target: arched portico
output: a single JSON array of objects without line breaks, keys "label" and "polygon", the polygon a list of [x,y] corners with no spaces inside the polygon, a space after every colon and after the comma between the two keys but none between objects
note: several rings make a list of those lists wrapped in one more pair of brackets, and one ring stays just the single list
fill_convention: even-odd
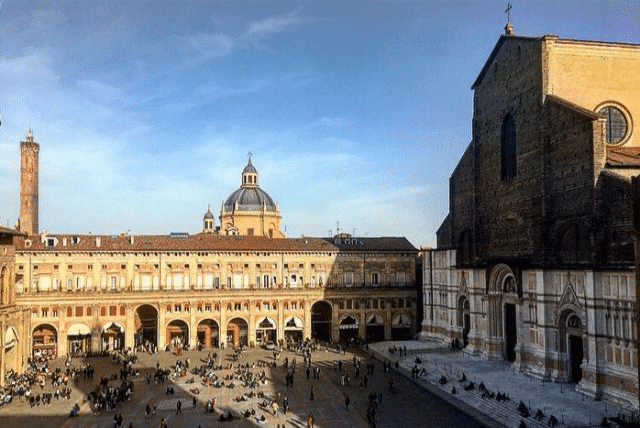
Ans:
[{"label": "arched portico", "polygon": [[171,346],[171,348],[179,348],[189,344],[188,342],[189,338],[189,327],[187,323],[183,320],[179,319],[175,319],[168,323],[166,329],[166,336],[167,344]]},{"label": "arched portico", "polygon": [[298,317],[291,317],[285,322],[284,329],[285,338],[287,342],[299,342],[303,340],[303,324],[302,320]]},{"label": "arched portico", "polygon": [[144,304],[136,308],[134,316],[135,336],[135,345],[140,346],[141,345],[146,347],[153,346],[154,348],[158,346],[158,310],[153,306],[148,304]]},{"label": "arched portico", "polygon": [[277,343],[277,326],[276,321],[269,317],[263,317],[257,321],[256,326],[256,342],[259,344],[265,344],[269,342]]},{"label": "arched portico", "polygon": [[339,323],[340,335],[339,342],[346,342],[358,338],[358,333],[359,321],[357,316],[350,314],[344,316]]},{"label": "arched portico", "polygon": [[58,354],[58,333],[56,328],[49,324],[40,324],[33,329],[32,336],[32,348],[34,356],[43,355],[48,355],[53,358],[56,358]]},{"label": "arched portico", "polygon": [[197,340],[199,345],[206,348],[217,347],[219,344],[219,325],[215,320],[211,319],[204,319],[199,322],[197,328]]},{"label": "arched portico", "polygon": [[240,317],[236,317],[231,320],[227,323],[227,343],[233,346],[248,345],[248,325],[247,321]]},{"label": "arched portico", "polygon": [[409,315],[405,314],[399,314],[394,317],[391,324],[392,336],[392,340],[406,340],[411,339],[411,319]]},{"label": "arched portico", "polygon": [[331,341],[331,337],[332,307],[330,303],[326,301],[316,301],[311,308],[311,336],[318,340],[322,340],[327,342]]},{"label": "arched portico", "polygon": [[385,329],[384,319],[378,314],[373,314],[368,317],[366,325],[366,342],[375,342],[384,341]]},{"label": "arched portico", "polygon": [[118,350],[122,350],[125,346],[125,329],[123,325],[118,322],[108,322],[102,326],[101,335],[101,349],[105,351]]},{"label": "arched portico", "polygon": [[76,323],[69,326],[66,331],[67,335],[67,353],[71,355],[83,353],[91,351],[91,330],[85,323]]}]

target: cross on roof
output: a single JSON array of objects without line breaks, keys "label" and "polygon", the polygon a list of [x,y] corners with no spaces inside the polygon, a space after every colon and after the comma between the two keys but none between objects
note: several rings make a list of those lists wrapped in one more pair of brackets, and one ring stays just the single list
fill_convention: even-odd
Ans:
[{"label": "cross on roof", "polygon": [[510,22],[510,12],[512,8],[512,6],[509,2],[507,8],[504,12],[508,14],[508,22]]},{"label": "cross on roof", "polygon": [[248,156],[249,161],[250,161],[252,156],[252,152],[249,151],[247,156]]}]

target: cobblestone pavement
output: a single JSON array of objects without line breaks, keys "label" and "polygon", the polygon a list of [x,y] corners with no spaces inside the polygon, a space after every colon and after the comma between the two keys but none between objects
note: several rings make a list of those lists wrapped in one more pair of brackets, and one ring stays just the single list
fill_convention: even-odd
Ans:
[{"label": "cobblestone pavement", "polygon": [[[370,392],[383,392],[383,401],[377,416],[377,426],[382,428],[403,427],[476,427],[482,424],[444,401],[432,395],[406,377],[394,372],[384,374],[380,363],[357,350],[340,354],[333,351],[320,350],[312,354],[313,365],[321,367],[320,378],[307,380],[302,355],[284,351],[280,357],[278,367],[265,368],[268,382],[255,390],[264,392],[265,396],[279,401],[280,409],[275,416],[259,407],[263,399],[251,399],[245,402],[235,402],[235,398],[250,390],[236,381],[234,388],[207,388],[199,383],[199,377],[190,374],[173,382],[147,384],[147,374],[154,372],[157,362],[162,367],[173,365],[177,359],[172,353],[161,352],[156,355],[140,354],[134,368],[141,372],[133,378],[134,386],[133,400],[126,403],[120,403],[115,411],[94,415],[87,404],[82,404],[83,397],[97,385],[101,377],[117,373],[121,366],[107,358],[73,359],[74,366],[79,366],[87,362],[97,369],[93,380],[74,379],[72,400],[53,401],[52,406],[37,406],[31,409],[28,404],[16,401],[0,409],[0,427],[40,428],[49,427],[80,428],[109,428],[114,426],[113,419],[116,414],[122,414],[124,421],[123,427],[159,427],[160,419],[166,418],[169,428],[222,426],[275,428],[279,424],[288,428],[305,428],[308,413],[314,414],[315,428],[368,427],[366,413]],[[360,388],[360,380],[352,380],[351,385],[341,386],[341,376],[337,369],[338,360],[342,360],[344,364],[343,372],[354,378],[353,355],[362,356],[361,378],[366,372],[366,365],[369,361],[375,364],[375,371],[366,388]],[[273,363],[273,351],[252,349],[244,352],[239,362],[232,364]],[[248,419],[242,418],[227,423],[219,421],[220,411],[231,411],[238,417],[240,412],[251,408],[255,410],[255,416]],[[296,359],[295,381],[293,387],[285,387],[285,370],[281,363],[286,356],[291,364]],[[187,351],[181,356],[182,360],[189,358],[192,366],[199,365],[209,352]],[[217,398],[216,414],[204,413],[204,403],[213,397]],[[228,350],[216,350],[224,365],[231,363],[232,352]],[[81,405],[80,417],[68,418],[69,411],[75,402]],[[144,416],[146,404],[157,406],[157,416]],[[288,396],[291,410],[286,415],[282,413],[282,400]],[[398,392],[388,392],[388,381],[394,379]],[[195,410],[192,405],[194,394],[190,391],[197,387],[199,391]],[[168,397],[165,393],[168,384],[174,387],[175,395]],[[176,415],[177,400],[182,401],[182,414]],[[351,403],[348,411],[344,405],[345,395],[349,395]],[[314,401],[310,400],[311,385],[314,385]],[[222,370],[218,375],[230,374],[234,370]],[[266,422],[260,422],[255,418],[264,415]],[[256,373],[264,369],[257,367],[251,370]],[[49,392],[52,387],[48,384],[43,392]],[[54,363],[62,367],[63,361],[59,360]],[[187,383],[193,377],[194,383]]]}]

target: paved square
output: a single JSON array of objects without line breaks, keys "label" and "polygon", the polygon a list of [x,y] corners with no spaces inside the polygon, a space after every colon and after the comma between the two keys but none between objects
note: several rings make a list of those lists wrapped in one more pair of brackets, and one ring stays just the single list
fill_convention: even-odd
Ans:
[{"label": "paved square", "polygon": [[[274,428],[280,426],[305,428],[308,414],[313,414],[316,428],[367,427],[368,394],[382,392],[383,400],[376,417],[378,427],[419,427],[423,426],[476,427],[478,423],[395,372],[384,373],[380,363],[357,351],[341,354],[323,349],[312,353],[312,365],[320,367],[320,379],[307,378],[302,355],[286,351],[281,353],[277,367],[258,367],[273,363],[273,352],[257,349],[246,350],[237,362],[232,362],[232,350],[216,350],[223,367],[233,363],[233,368],[215,371],[220,379],[235,373],[239,364],[257,365],[249,370],[255,374],[265,370],[266,382],[253,389],[243,387],[242,381],[233,379],[234,387],[206,387],[199,376],[191,373],[174,381],[169,380],[159,383],[147,382],[147,376],[155,371],[157,362],[163,369],[174,365],[177,359],[175,355],[164,351],[156,355],[141,354],[133,367],[141,373],[133,378],[134,388],[132,401],[118,404],[116,411],[105,411],[98,415],[92,413],[88,403],[83,403],[83,398],[98,385],[101,377],[118,373],[120,365],[107,358],[73,359],[73,365],[78,367],[88,362],[97,369],[93,380],[74,379],[71,400],[53,400],[52,406],[37,406],[31,409],[28,404],[17,400],[0,409],[0,425],[25,428],[59,427],[72,428],[88,427],[92,428],[113,427],[115,414],[122,414],[124,421],[123,427],[159,427],[161,417],[167,420],[169,428],[222,426],[249,427],[261,426]],[[190,359],[190,367],[200,366],[209,352],[188,351],[181,355],[181,360]],[[296,360],[295,378],[293,386],[286,387],[283,362],[286,357],[291,365]],[[263,399],[276,400],[279,406],[276,416],[262,407]],[[342,385],[338,365],[339,360],[343,360],[343,373],[349,374],[352,380],[349,386]],[[361,386],[367,363],[375,364],[374,374],[368,376],[367,388]],[[76,401],[81,405],[80,416],[69,419],[68,412]],[[251,392],[263,392],[264,398],[253,397],[239,403],[236,398]],[[362,358],[359,379],[355,379],[353,359],[356,355]],[[205,413],[205,403],[215,397],[217,401],[215,413]],[[225,423],[219,421],[221,411],[234,414],[238,419]],[[146,405],[158,407],[156,415],[145,416]],[[283,413],[282,402],[286,396],[289,400],[290,408],[287,414]],[[392,378],[398,388],[396,393],[389,392],[388,385]],[[240,413],[253,408],[254,414],[244,419]],[[166,396],[167,386],[173,386],[176,395]],[[182,402],[182,414],[176,414],[178,399]],[[349,411],[345,407],[345,395],[351,397]],[[42,391],[51,391],[50,381]],[[194,410],[192,402],[194,395],[198,401]],[[120,381],[110,381],[109,385],[119,385]],[[310,400],[312,385],[315,399]],[[63,361],[55,361],[56,365],[63,366]],[[264,414],[265,422],[258,421]]]}]

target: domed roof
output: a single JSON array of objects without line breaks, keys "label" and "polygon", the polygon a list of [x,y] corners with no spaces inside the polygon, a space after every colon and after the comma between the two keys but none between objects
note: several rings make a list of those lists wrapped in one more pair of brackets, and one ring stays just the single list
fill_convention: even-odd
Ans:
[{"label": "domed roof", "polygon": [[276,205],[268,194],[258,187],[247,187],[243,186],[230,195],[223,205],[223,209],[226,211],[230,211],[236,209],[246,211],[261,211],[265,206],[267,211],[277,211]]},{"label": "domed roof", "polygon": [[256,168],[252,165],[250,157],[248,163],[246,166],[243,171],[243,175],[245,173],[257,173],[257,172]]},{"label": "domed roof", "polygon": [[214,215],[213,214],[210,210],[210,205],[206,214],[205,212],[204,219],[214,219]]}]

